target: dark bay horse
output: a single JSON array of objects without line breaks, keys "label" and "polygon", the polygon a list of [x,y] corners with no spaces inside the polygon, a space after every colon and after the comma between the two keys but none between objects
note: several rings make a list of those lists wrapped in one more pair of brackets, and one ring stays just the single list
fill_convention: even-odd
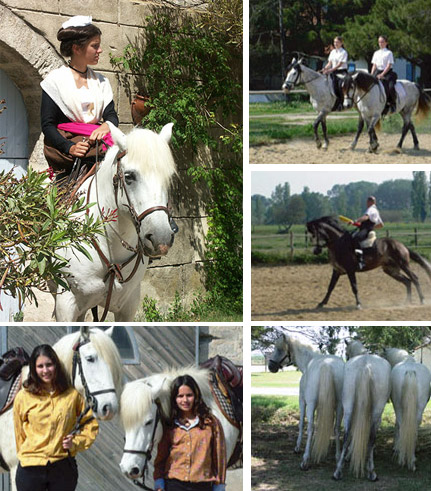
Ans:
[{"label": "dark bay horse", "polygon": [[322,246],[328,247],[329,257],[333,270],[328,290],[323,300],[318,305],[319,309],[328,303],[329,298],[341,275],[347,274],[356,300],[357,309],[361,309],[356,279],[356,272],[365,272],[382,266],[384,272],[396,280],[404,284],[407,290],[407,300],[411,302],[411,286],[413,282],[422,304],[424,299],[417,275],[410,269],[409,260],[417,262],[426,272],[431,280],[431,265],[417,253],[408,248],[400,242],[391,238],[380,238],[375,241],[373,247],[364,249],[364,257],[365,267],[359,271],[358,262],[350,233],[339,224],[336,218],[330,216],[326,216],[306,223],[307,229],[316,241],[315,254],[320,253]]}]

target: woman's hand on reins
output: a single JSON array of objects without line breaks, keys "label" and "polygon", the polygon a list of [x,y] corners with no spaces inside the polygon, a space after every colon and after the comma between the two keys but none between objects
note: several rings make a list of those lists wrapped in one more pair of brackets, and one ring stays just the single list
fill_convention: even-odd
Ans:
[{"label": "woman's hand on reins", "polygon": [[106,136],[110,131],[109,127],[107,123],[103,123],[103,124],[99,126],[96,130],[93,131],[89,138],[89,140],[90,144],[94,144],[96,140],[100,142],[104,136]]},{"label": "woman's hand on reins", "polygon": [[73,435],[70,434],[63,438],[62,444],[64,449],[68,449],[69,450],[72,448],[73,444]]},{"label": "woman's hand on reins", "polygon": [[75,144],[69,149],[69,153],[72,157],[81,158],[85,157],[90,147],[89,142],[87,141],[83,141]]}]

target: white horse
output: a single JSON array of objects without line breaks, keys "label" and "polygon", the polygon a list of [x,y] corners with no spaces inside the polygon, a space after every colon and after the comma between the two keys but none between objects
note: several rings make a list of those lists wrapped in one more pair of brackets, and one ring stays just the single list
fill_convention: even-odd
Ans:
[{"label": "white horse", "polygon": [[[352,75],[347,75],[342,82],[342,89],[344,96],[344,108],[351,108],[354,103],[359,114],[359,119],[357,133],[350,147],[352,150],[355,148],[365,123],[366,123],[370,141],[369,152],[375,152],[379,146],[375,129],[379,122],[387,100],[385,91],[382,82],[378,81],[375,77],[365,72],[359,71]],[[397,146],[401,150],[406,133],[410,130],[412,135],[415,149],[419,150],[419,145],[414,125],[411,118],[414,109],[417,108],[416,114],[425,117],[431,109],[431,103],[429,98],[416,83],[411,82],[407,80],[398,80],[396,86],[400,88],[397,92],[396,111],[402,116],[403,122],[402,134]]]},{"label": "white horse", "polygon": [[337,480],[342,479],[342,468],[348,451],[351,459],[350,466],[356,477],[364,475],[366,465],[367,476],[370,481],[377,481],[377,476],[375,472],[373,455],[376,436],[381,420],[382,413],[390,395],[390,380],[391,366],[386,360],[376,355],[367,354],[363,345],[357,340],[347,345],[346,353],[348,360],[345,365],[344,376],[343,395],[344,425],[344,439],[343,448],[333,476]]},{"label": "white horse", "polygon": [[[337,98],[333,90],[331,78],[326,75],[319,73],[303,64],[302,58],[298,61],[294,58],[287,69],[287,75],[281,89],[287,94],[297,85],[303,84],[310,95],[310,101],[314,109],[319,114],[313,123],[314,135],[317,148],[328,149],[329,141],[327,135],[326,117],[332,111]],[[324,140],[323,147],[318,135],[318,128],[321,124]],[[341,79],[344,77],[336,75]]]},{"label": "white horse", "polygon": [[109,211],[117,210],[117,219],[105,224],[105,236],[97,237],[97,245],[86,246],[92,258],[88,259],[84,254],[70,250],[59,251],[61,255],[69,260],[66,279],[71,291],[62,291],[61,287],[54,289],[56,320],[62,322],[83,321],[87,310],[97,305],[104,307],[103,321],[108,311],[115,313],[115,320],[121,322],[133,320],[140,300],[140,285],[150,258],[165,256],[173,243],[174,233],[170,223],[171,217],[168,208],[168,188],[172,177],[175,173],[175,165],[168,143],[171,137],[172,123],[164,127],[159,135],[149,130],[136,128],[127,136],[114,126],[110,124],[111,134],[115,144],[107,153],[95,176],[86,180],[80,189],[87,198],[88,202],[98,204],[90,208],[90,213],[96,218]]},{"label": "white horse", "polygon": [[409,469],[414,471],[416,468],[415,463],[416,459],[415,455],[415,451],[417,439],[418,428],[421,423],[424,410],[430,397],[430,393],[431,375],[429,369],[424,365],[418,362],[404,350],[395,348],[390,348],[385,350],[383,355],[390,363],[392,367],[391,378],[391,399],[393,403],[396,416],[395,441],[395,452],[398,458],[398,462],[400,466],[406,465]]},{"label": "white horse", "polygon": [[161,421],[168,419],[171,411],[170,402],[171,385],[174,379],[179,376],[188,374],[194,378],[200,388],[203,400],[220,422],[223,429],[226,443],[227,462],[233,454],[240,432],[238,428],[229,422],[220,410],[210,388],[208,370],[194,367],[186,367],[146,377],[126,384],[121,399],[121,417],[125,431],[125,444],[124,451],[120,465],[121,470],[128,478],[136,480],[142,477],[144,487],[146,479],[150,485],[149,489],[153,489],[153,463],[157,453],[157,448],[163,433]]},{"label": "white horse", "polygon": [[[302,439],[305,412],[308,420],[306,448],[301,463],[301,469],[308,470],[310,457],[317,463],[326,457],[329,449],[331,436],[335,431],[336,453],[336,461],[340,453],[340,431],[342,416],[342,407],[341,400],[343,383],[344,363],[340,357],[332,355],[324,355],[317,351],[314,347],[284,333],[275,343],[275,349],[270,358],[268,366],[271,372],[277,372],[280,368],[293,364],[299,368],[303,375],[300,381],[300,416],[299,433],[296,445],[295,452],[299,453]],[[315,410],[317,414],[316,423],[318,428],[314,429],[314,418]]]},{"label": "white horse", "polygon": [[[99,329],[81,328],[81,331],[67,335],[60,339],[53,347],[71,379],[75,371],[74,386],[85,397],[87,404],[91,406],[95,417],[100,420],[110,420],[119,412],[119,399],[122,389],[122,363],[117,349],[111,338],[112,334],[112,328],[104,332]],[[12,491],[16,491],[15,482],[15,476],[18,463],[16,452],[12,407],[0,416],[0,454],[10,470],[12,486]],[[26,379],[28,372],[28,365],[22,369],[22,380]],[[75,370],[73,360],[75,350],[77,363]],[[0,468],[0,473],[8,470]]]}]

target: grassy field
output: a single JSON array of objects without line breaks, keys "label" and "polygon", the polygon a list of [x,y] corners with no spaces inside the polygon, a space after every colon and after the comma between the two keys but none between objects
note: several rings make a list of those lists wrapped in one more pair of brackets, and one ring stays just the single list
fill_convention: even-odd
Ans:
[{"label": "grassy field", "polygon": [[377,436],[375,455],[375,468],[380,480],[375,483],[368,482],[365,478],[357,479],[350,473],[348,463],[344,469],[344,478],[336,483],[331,479],[335,468],[334,448],[331,449],[330,456],[321,464],[313,464],[306,473],[300,469],[302,454],[295,454],[293,451],[298,434],[299,409],[298,404],[298,397],[282,397],[252,396],[252,489],[256,491],[269,491],[312,490],[316,489],[320,491],[347,490],[394,491],[392,490],[413,491],[431,489],[431,410],[428,405],[419,433],[419,448],[416,453],[417,461],[417,469],[414,473],[398,466],[393,459],[394,412],[391,404],[387,404],[382,419],[382,425]]},{"label": "grassy field", "polygon": [[[291,260],[290,239],[290,234],[278,234],[278,227],[274,225],[253,226],[251,238],[252,259],[256,262],[268,263],[281,262],[279,263],[294,262],[325,262],[327,258],[326,250],[318,257],[314,256],[312,251],[313,247],[310,240],[310,236],[307,236],[304,225],[293,225],[290,231],[294,234],[294,249],[293,260]],[[387,235],[398,240],[407,246],[412,248],[428,259],[431,255],[431,225],[428,223],[385,223],[385,229],[377,231],[377,237],[383,237]],[[417,248],[415,244],[414,228],[418,229],[417,244]],[[421,233],[428,233],[428,235],[418,235]]]},{"label": "grassy field", "polygon": [[288,370],[277,373],[265,372],[251,373],[251,387],[298,387],[301,374],[299,371]]},{"label": "grassy field", "polygon": [[[313,138],[313,134],[312,121],[304,120],[302,125],[298,120],[286,120],[286,115],[306,113],[313,113],[317,115],[309,102],[290,101],[292,102],[255,103],[251,103],[249,107],[250,115],[250,146],[280,142],[295,138]],[[354,133],[357,128],[356,110],[346,112],[332,113],[338,115],[336,120],[329,118],[327,127],[328,131],[328,136],[341,135]],[[401,132],[402,124],[402,118],[398,115],[393,115],[385,118],[382,125],[382,132],[392,134]],[[422,121],[414,120],[415,127],[418,133],[431,133],[431,128],[427,120]]]}]

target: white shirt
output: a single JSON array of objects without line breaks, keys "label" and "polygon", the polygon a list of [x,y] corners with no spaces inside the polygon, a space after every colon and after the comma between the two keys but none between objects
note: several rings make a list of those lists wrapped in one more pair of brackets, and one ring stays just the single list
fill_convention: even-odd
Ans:
[{"label": "white shirt", "polygon": [[330,53],[329,57],[328,58],[328,62],[330,62],[332,68],[336,66],[339,62],[343,63],[337,68],[340,69],[347,69],[347,65],[348,55],[347,51],[343,48],[338,48],[340,49],[333,49]]},{"label": "white shirt", "polygon": [[383,225],[383,222],[377,209],[375,205],[371,205],[365,212],[365,215],[368,215],[369,218],[371,222],[372,222],[376,225],[381,224]]},{"label": "white shirt", "polygon": [[371,63],[376,65],[377,69],[380,70],[384,70],[387,66],[388,64],[392,64],[392,66],[394,65],[394,61],[393,54],[389,49],[385,48],[384,49],[380,49],[375,52],[372,59]]}]

